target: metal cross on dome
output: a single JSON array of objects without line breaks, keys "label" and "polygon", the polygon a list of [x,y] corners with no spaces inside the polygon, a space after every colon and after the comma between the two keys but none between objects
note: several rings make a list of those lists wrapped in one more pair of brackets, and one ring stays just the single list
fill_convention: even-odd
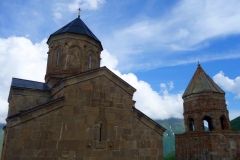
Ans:
[{"label": "metal cross on dome", "polygon": [[198,60],[198,67],[200,67],[200,62]]},{"label": "metal cross on dome", "polygon": [[78,13],[78,18],[80,18],[80,13],[82,10],[80,8],[76,10],[80,11]]}]

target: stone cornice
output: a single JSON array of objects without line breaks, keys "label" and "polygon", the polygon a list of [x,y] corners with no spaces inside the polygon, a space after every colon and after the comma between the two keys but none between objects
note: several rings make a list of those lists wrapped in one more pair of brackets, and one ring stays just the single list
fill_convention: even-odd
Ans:
[{"label": "stone cornice", "polygon": [[157,123],[146,115],[134,107],[133,108],[133,116],[146,125],[158,133],[162,136],[166,129]]},{"label": "stone cornice", "polygon": [[99,68],[76,74],[63,78],[54,86],[50,89],[51,93],[52,97],[53,96],[57,93],[64,88],[68,86],[73,85],[77,83],[83,82],[88,80],[102,76],[104,76],[120,87],[124,90],[131,95],[137,90],[134,88],[111,71],[106,67],[102,67],[100,68]]}]

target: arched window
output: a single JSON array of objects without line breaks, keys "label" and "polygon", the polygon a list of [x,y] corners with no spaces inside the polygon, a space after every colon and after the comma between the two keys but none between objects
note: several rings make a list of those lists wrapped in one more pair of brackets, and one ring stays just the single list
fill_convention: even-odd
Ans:
[{"label": "arched window", "polygon": [[89,68],[92,68],[92,54],[90,54],[89,59]]},{"label": "arched window", "polygon": [[228,129],[228,126],[226,118],[223,114],[220,118],[221,123],[221,127],[223,131],[224,130]]},{"label": "arched window", "polygon": [[62,46],[57,46],[54,50],[51,56],[51,62],[52,66],[56,68],[57,67],[58,68],[61,64],[62,49]]},{"label": "arched window", "polygon": [[206,131],[212,131],[214,128],[212,122],[212,118],[209,116],[205,115],[202,120],[203,124],[203,130]]},{"label": "arched window", "polygon": [[189,118],[188,121],[189,131],[195,131],[194,123],[194,119],[193,118]]}]

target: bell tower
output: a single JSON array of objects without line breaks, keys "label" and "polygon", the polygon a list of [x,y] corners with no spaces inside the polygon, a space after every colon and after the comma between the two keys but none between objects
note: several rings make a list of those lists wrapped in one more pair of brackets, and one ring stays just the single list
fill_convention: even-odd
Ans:
[{"label": "bell tower", "polygon": [[205,160],[212,159],[210,160],[229,159],[238,159],[240,151],[240,132],[235,132],[231,130],[228,112],[225,97],[225,92],[207,75],[199,63],[197,69],[195,72],[182,97],[184,102],[183,103],[183,112],[185,128],[185,132],[182,134],[175,134],[175,139],[176,159],[181,160],[193,160],[191,159]]},{"label": "bell tower", "polygon": [[186,89],[183,95],[184,105],[183,103],[184,109],[184,120],[186,132],[191,131],[205,131],[226,130],[230,130],[230,124],[226,102],[225,97],[225,92],[208,76],[198,63],[198,67]]},{"label": "bell tower", "polygon": [[98,39],[80,18],[80,15],[76,19],[69,23],[52,34],[50,36],[47,42],[49,48],[48,55],[47,68],[45,78],[45,82],[51,87],[56,83],[62,78],[71,75],[90,70],[95,69],[100,67],[100,59],[101,61],[100,54],[103,49],[101,43]]}]

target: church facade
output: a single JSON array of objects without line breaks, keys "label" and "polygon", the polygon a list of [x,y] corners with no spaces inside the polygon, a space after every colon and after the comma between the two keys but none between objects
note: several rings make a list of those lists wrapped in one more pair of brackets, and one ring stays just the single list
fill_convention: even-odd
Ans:
[{"label": "church facade", "polygon": [[176,159],[179,160],[238,160],[240,157],[240,132],[235,132],[231,130],[228,112],[225,97],[225,93],[205,72],[198,63],[198,67],[186,89],[183,95],[184,105],[183,103],[184,114],[185,133],[181,134],[176,134],[175,137]]},{"label": "church facade", "polygon": [[134,107],[133,95],[136,90],[130,85],[117,76],[106,67],[100,67],[101,53],[103,49],[101,43],[98,39],[85,24],[79,17],[49,36],[47,43],[49,48],[46,74],[44,83],[21,79],[13,78],[8,98],[9,108],[5,130],[4,141],[1,160],[6,160],[20,159],[29,160],[60,160],[65,159],[94,160],[147,159],[158,160],[163,159],[163,144],[162,137],[165,129]]}]

